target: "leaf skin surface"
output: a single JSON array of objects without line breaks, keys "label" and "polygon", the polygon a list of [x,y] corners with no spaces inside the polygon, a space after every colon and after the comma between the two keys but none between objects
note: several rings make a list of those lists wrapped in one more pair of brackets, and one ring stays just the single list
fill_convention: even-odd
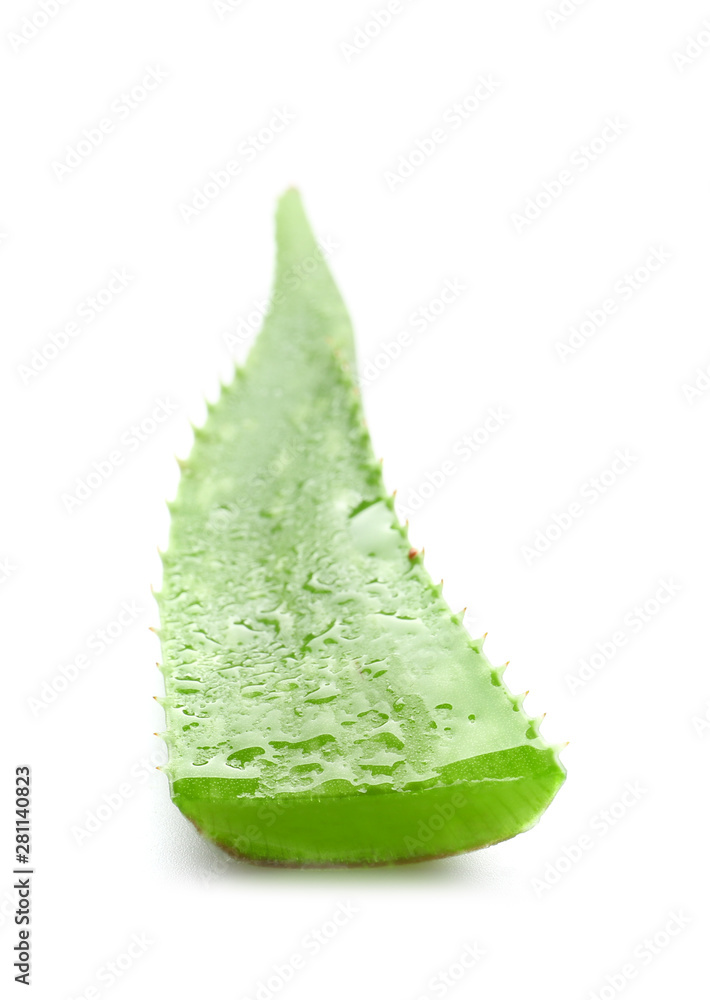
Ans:
[{"label": "leaf skin surface", "polygon": [[174,504],[159,603],[169,758],[167,770],[174,803],[207,836],[226,849],[252,861],[295,866],[368,865],[417,860],[468,851],[512,837],[533,825],[558,791],[566,775],[556,755],[495,670],[445,602],[399,525],[368,435],[355,378],[354,338],[348,314],[307,222],[298,192],[289,190],[277,209],[277,266],[272,306],[247,362],[209,411],[184,468]]}]

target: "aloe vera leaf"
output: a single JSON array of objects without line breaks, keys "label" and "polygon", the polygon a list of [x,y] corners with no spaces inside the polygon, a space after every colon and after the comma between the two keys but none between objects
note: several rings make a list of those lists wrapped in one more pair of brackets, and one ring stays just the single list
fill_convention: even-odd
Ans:
[{"label": "aloe vera leaf", "polygon": [[472,850],[513,836],[535,824],[565,778],[555,749],[547,746],[516,698],[447,605],[398,522],[371,445],[354,376],[354,341],[348,314],[306,220],[299,195],[293,189],[282,197],[277,210],[277,268],[271,309],[244,368],[238,370],[196,435],[171,511],[171,530],[159,600],[169,763],[166,769],[174,802],[203,833],[224,848],[250,860],[283,865],[369,865],[421,859]]}]

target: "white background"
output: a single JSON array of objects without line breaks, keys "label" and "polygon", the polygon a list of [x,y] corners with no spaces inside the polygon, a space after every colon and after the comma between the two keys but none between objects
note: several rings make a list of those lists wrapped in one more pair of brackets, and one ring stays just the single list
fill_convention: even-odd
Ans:
[{"label": "white background", "polygon": [[[208,0],[69,0],[26,43],[11,39],[40,8],[28,0],[5,0],[2,10],[0,243],[3,463],[0,608],[5,631],[0,910],[3,991],[25,995],[13,981],[12,788],[15,765],[33,767],[33,995],[39,998],[202,996],[264,997],[429,997],[652,998],[704,996],[708,882],[706,867],[710,684],[707,677],[708,425],[708,271],[710,28],[708,3],[589,0],[553,24],[544,3],[411,0],[355,54],[344,48],[384,3],[248,0],[221,15]],[[160,772],[159,646],[150,584],[159,585],[169,499],[195,423],[249,343],[228,350],[224,335],[250,326],[271,281],[274,201],[292,182],[299,186],[317,234],[336,245],[330,263],[354,316],[361,366],[381,366],[363,389],[369,422],[389,485],[409,511],[411,537],[454,608],[469,606],[467,622],[495,664],[512,659],[506,680],[533,715],[546,711],[545,738],[564,743],[568,781],[535,830],[475,855],[396,869],[334,872],[261,870],[223,858],[177,813]],[[294,118],[221,192],[187,222],[180,209],[279,110]],[[402,182],[389,177],[483,76],[496,89]],[[436,297],[448,279],[467,286],[436,323],[415,332],[410,314]],[[123,461],[87,500],[68,509],[66,497],[118,448]],[[558,346],[610,297],[617,311],[563,360]],[[131,276],[126,286],[91,323],[79,318],[115,268]],[[68,150],[107,116],[115,126],[76,168],[61,171]],[[318,953],[306,940],[343,902],[358,911]],[[506,422],[467,460],[457,443],[484,425],[489,407],[502,408]],[[150,67],[168,76],[125,117],[120,95],[138,86]],[[132,430],[166,399],[174,412],[135,448]],[[618,449],[633,459],[601,496],[591,482],[610,468]],[[609,117],[621,133],[591,160],[580,150],[601,134]],[[564,169],[573,179],[539,212],[533,202]],[[486,954],[454,984],[464,947]],[[563,533],[552,520],[576,501],[582,512]],[[412,341],[391,364],[383,350],[406,330]],[[60,351],[48,346],[72,320],[80,330]],[[601,643],[605,650],[583,684],[571,683]],[[296,952],[305,964],[285,985],[278,977]],[[654,273],[640,270],[653,247],[667,260]],[[675,593],[663,606],[652,601],[664,580]],[[123,632],[100,652],[98,629]],[[121,960],[135,934],[149,942]],[[106,965],[118,960],[123,970],[113,982]]]}]

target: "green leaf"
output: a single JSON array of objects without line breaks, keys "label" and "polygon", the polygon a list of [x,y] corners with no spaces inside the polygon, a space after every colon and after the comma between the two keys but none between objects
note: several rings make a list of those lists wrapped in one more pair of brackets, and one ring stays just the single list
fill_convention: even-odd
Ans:
[{"label": "green leaf", "polygon": [[442,598],[398,522],[369,439],[354,375],[354,341],[348,314],[305,217],[297,192],[285,193],[277,211],[277,267],[272,306],[246,364],[210,411],[183,471],[172,519],[160,604],[171,793],[176,804],[202,832],[223,847],[254,861],[297,865],[377,864],[445,855],[478,848],[511,837],[535,823],[565,778],[558,759],[481,651]]}]

